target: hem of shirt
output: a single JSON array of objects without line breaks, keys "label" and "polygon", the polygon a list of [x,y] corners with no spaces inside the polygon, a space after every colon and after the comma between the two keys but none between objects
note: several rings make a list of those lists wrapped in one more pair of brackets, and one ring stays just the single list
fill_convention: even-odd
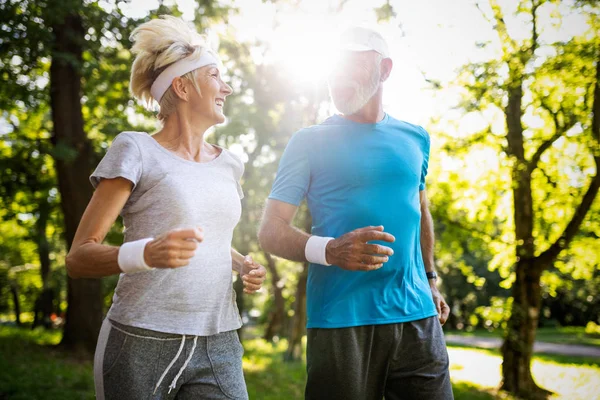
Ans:
[{"label": "hem of shirt", "polygon": [[102,172],[98,173],[94,173],[89,176],[89,180],[94,189],[96,189],[102,179],[108,179],[123,178],[131,182],[133,185],[132,192],[137,185],[136,179],[128,173],[123,171],[112,173],[106,173]]},{"label": "hem of shirt", "polygon": [[299,201],[295,201],[290,199],[283,196],[275,195],[270,195],[269,194],[268,199],[272,199],[284,202],[295,206],[299,206],[301,202],[301,200]]},{"label": "hem of shirt", "polygon": [[116,317],[109,312],[106,317],[107,318],[121,324],[138,328],[151,330],[162,333],[193,336],[212,336],[221,333],[240,329],[244,324],[239,320],[235,323],[231,325],[231,328],[227,325],[220,327],[215,331],[209,330],[200,330],[193,332],[190,330],[185,329],[179,330],[175,327],[170,327],[166,328],[161,326],[145,323],[138,321],[131,321],[121,320],[118,316]]},{"label": "hem of shirt", "polygon": [[432,311],[434,312],[430,312],[417,315],[412,315],[403,317],[395,318],[380,318],[369,320],[365,320],[357,321],[349,323],[323,323],[315,322],[307,323],[307,329],[314,328],[347,328],[368,325],[380,325],[389,324],[410,322],[432,317],[438,315],[437,311]]}]

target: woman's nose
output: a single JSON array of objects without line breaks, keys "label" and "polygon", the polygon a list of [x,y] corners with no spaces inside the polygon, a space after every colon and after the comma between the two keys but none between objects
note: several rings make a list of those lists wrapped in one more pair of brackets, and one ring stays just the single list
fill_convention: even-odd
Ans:
[{"label": "woman's nose", "polygon": [[233,91],[232,89],[227,83],[223,83],[223,85],[221,89],[222,93],[226,95],[225,96],[231,95]]}]

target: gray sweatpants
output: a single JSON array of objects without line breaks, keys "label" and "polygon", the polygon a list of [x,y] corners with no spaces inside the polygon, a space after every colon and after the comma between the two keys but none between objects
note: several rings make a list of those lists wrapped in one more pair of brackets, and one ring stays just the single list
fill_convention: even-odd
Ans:
[{"label": "gray sweatpants", "polygon": [[449,373],[449,361],[442,329],[437,317],[433,317],[412,322],[381,325],[370,325],[346,328],[325,329],[319,328],[309,328],[307,335],[307,364],[308,378],[305,395],[307,400],[387,400],[452,400],[453,396]]},{"label": "gray sweatpants", "polygon": [[129,326],[105,319],[99,336],[94,363],[94,374],[97,400],[176,399],[180,400],[203,399],[248,399],[242,367],[243,348],[235,331],[224,332],[211,336],[187,336],[164,333]]}]

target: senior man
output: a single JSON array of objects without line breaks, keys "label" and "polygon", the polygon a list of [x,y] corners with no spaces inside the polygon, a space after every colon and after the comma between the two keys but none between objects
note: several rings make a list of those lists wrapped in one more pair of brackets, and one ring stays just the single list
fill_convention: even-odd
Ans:
[{"label": "senior man", "polygon": [[[260,243],[266,251],[291,260],[310,262],[307,286],[307,372],[306,399],[334,399],[445,400],[453,398],[448,368],[449,362],[441,326],[448,317],[449,309],[437,288],[433,257],[434,233],[425,188],[430,146],[429,134],[421,127],[395,119],[383,111],[383,85],[392,71],[392,63],[386,42],[378,32],[356,26],[342,34],[340,57],[329,79],[330,95],[340,114],[332,116],[319,125],[302,129],[293,136],[284,153],[266,207],[259,234]],[[291,223],[303,198],[307,199],[313,223],[311,235],[294,228]]]}]

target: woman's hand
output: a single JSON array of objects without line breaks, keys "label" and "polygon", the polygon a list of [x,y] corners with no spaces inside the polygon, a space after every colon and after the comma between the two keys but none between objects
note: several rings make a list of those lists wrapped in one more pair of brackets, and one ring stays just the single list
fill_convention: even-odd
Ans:
[{"label": "woman's hand", "polygon": [[146,245],[144,251],[144,258],[146,263],[153,268],[177,268],[189,265],[191,258],[195,256],[195,251],[199,243],[203,241],[203,232],[201,228],[191,228],[189,229],[175,229],[161,235]]},{"label": "woman's hand", "polygon": [[266,276],[266,271],[265,267],[255,262],[250,255],[244,257],[243,264],[241,268],[240,274],[242,279],[244,288],[244,292],[249,294],[254,293],[261,289],[262,285],[265,280]]}]

